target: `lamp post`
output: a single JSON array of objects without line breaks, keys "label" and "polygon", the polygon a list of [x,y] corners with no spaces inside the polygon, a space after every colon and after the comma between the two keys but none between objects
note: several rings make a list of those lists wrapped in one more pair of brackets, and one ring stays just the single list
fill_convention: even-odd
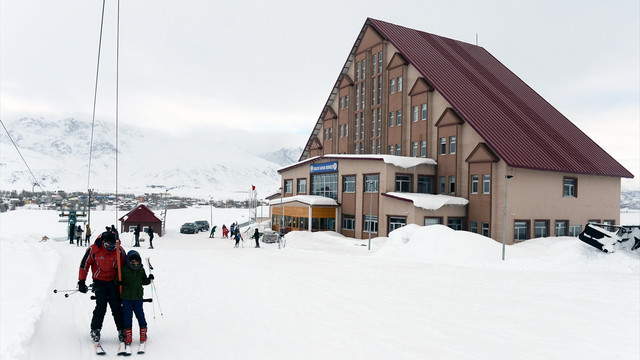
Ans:
[{"label": "lamp post", "polygon": [[369,189],[370,195],[370,209],[369,216],[370,216],[369,221],[369,225],[368,244],[368,250],[370,250],[371,246],[371,242],[372,222],[372,206],[373,192],[371,188],[373,184],[373,180],[372,182],[371,180],[367,182],[367,188]]},{"label": "lamp post", "polygon": [[284,218],[283,209],[283,191],[284,191],[283,187],[280,187],[281,194],[280,211],[280,219],[281,219],[280,223],[279,232],[283,235]]},{"label": "lamp post", "polygon": [[507,198],[508,180],[514,177],[512,176],[514,175],[505,175],[505,199],[504,212],[503,231],[502,252],[502,259],[504,262],[505,258],[506,234],[506,230],[507,208]]},{"label": "lamp post", "polygon": [[210,204],[210,213],[211,211],[210,218],[211,219],[210,223],[211,229],[213,226],[213,202],[212,197],[211,195],[209,200]]}]

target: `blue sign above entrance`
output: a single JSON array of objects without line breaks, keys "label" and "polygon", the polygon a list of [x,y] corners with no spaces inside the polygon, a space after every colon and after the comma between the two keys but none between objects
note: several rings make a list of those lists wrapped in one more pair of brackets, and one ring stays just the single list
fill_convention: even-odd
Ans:
[{"label": "blue sign above entrance", "polygon": [[334,162],[321,163],[317,164],[311,164],[310,167],[310,172],[311,174],[315,173],[332,172],[337,171],[338,166],[338,162],[334,161]]}]

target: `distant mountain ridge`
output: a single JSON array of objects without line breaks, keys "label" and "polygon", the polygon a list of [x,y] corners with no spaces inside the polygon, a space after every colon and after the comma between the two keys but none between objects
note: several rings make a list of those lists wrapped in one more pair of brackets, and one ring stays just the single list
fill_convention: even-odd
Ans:
[{"label": "distant mountain ridge", "polygon": [[[118,189],[120,193],[131,192],[138,194],[163,192],[172,187],[171,193],[205,198],[226,199],[244,199],[253,184],[260,198],[278,189],[281,180],[276,170],[297,160],[303,150],[294,143],[291,148],[276,148],[264,141],[267,136],[258,133],[234,132],[234,137],[210,135],[224,131],[205,131],[170,134],[120,124],[118,138]],[[73,118],[51,121],[40,118],[25,118],[6,124],[7,128],[18,148],[36,177],[45,190],[86,191],[87,185],[99,191],[115,191],[115,164],[116,158],[115,125],[103,122],[96,122],[93,128],[93,145],[91,152],[91,176],[89,177],[89,155],[92,133],[91,123]],[[34,180],[4,131],[0,136],[0,187],[6,190],[31,190]],[[268,150],[261,154],[253,144],[260,144]]]}]

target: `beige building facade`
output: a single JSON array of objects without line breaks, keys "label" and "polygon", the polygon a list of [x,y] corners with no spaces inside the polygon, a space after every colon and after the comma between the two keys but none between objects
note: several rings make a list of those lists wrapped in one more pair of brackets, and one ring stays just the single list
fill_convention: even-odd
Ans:
[{"label": "beige building facade", "polygon": [[[298,163],[281,169],[283,197],[300,196],[310,209],[315,205],[304,196],[330,197],[337,203],[333,206],[321,205],[332,209],[335,218],[315,227],[313,217],[303,224],[286,221],[286,227],[292,229],[333,230],[348,236],[363,239],[371,235],[385,236],[396,227],[411,223],[422,225],[437,223],[485,235],[498,241],[514,242],[542,236],[577,236],[588,221],[619,224],[620,178],[632,175],[517,77],[482,48],[376,20],[367,19],[323,109]],[[272,205],[272,218],[282,210],[287,219],[287,207]]]}]

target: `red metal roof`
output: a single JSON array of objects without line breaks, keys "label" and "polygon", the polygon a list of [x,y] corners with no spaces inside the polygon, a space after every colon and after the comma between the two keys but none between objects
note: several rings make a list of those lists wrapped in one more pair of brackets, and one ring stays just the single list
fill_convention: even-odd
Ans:
[{"label": "red metal roof", "polygon": [[132,222],[149,223],[155,223],[162,222],[150,209],[143,204],[141,204],[123,216],[118,220],[123,221],[130,223]]},{"label": "red metal roof", "polygon": [[633,178],[632,174],[524,82],[482,47],[369,18],[363,27],[362,34],[369,25],[393,45],[452,106],[465,120],[509,166],[541,170]]}]

